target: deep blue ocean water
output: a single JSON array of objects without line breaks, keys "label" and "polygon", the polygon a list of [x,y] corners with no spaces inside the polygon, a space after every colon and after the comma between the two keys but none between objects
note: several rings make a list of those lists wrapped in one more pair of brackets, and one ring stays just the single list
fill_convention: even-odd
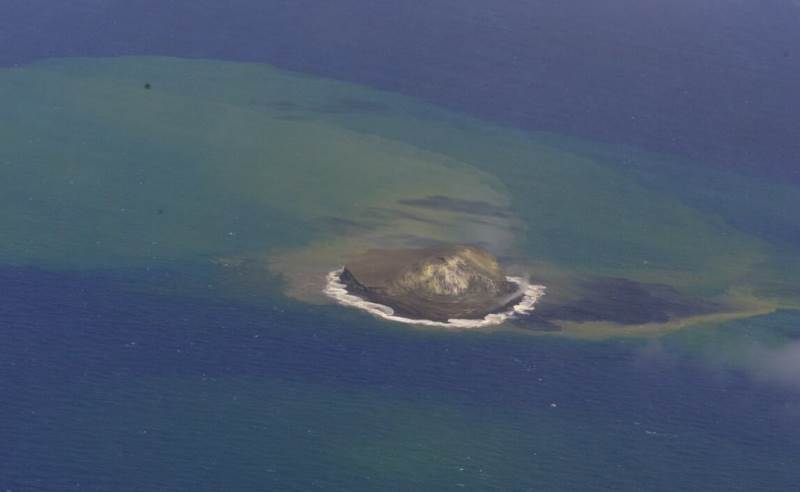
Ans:
[{"label": "deep blue ocean water", "polygon": [[[209,273],[159,264],[152,269],[66,271],[2,264],[0,278],[0,491],[127,490],[742,490],[797,490],[800,485],[799,366],[782,346],[797,344],[800,313],[790,310],[656,339],[623,338],[589,341],[511,333],[451,333],[409,329],[333,306],[314,306],[285,299],[277,290],[257,302],[239,302],[175,285],[195,284]],[[0,5],[0,64],[7,67],[51,57],[165,54],[174,56],[255,61],[400,92],[484,118],[532,129],[667,152],[717,169],[735,169],[747,176],[797,183],[799,166],[800,11],[796,2],[660,1],[489,2],[442,0],[404,4],[380,0],[235,2],[7,0]],[[799,220],[796,210],[776,210],[761,202],[747,214],[738,213],[749,197],[730,195],[714,171],[681,185],[682,173],[666,169],[640,172],[653,189],[680,190],[686,201],[797,254]],[[163,292],[141,287],[165,284]]]},{"label": "deep blue ocean water", "polygon": [[5,0],[0,17],[0,65],[7,66],[55,56],[164,55],[267,62],[278,66],[404,93],[476,115],[530,129],[553,131],[688,156],[703,162],[797,180],[800,124],[795,114],[800,101],[796,87],[800,80],[800,32],[796,1],[786,0],[758,2],[715,0],[611,0],[600,3],[591,1],[445,0],[403,3],[388,1],[342,0],[332,4],[323,0],[275,1],[233,0],[223,6],[213,1],[114,0],[110,1],[70,0],[56,4],[49,0]]},{"label": "deep blue ocean water", "polygon": [[[741,370],[712,368],[700,356],[679,350],[657,352],[646,342],[622,339],[605,342],[582,342],[504,334],[451,334],[400,329],[360,315],[294,305],[257,308],[176,296],[156,296],[131,293],[126,280],[93,274],[54,274],[36,270],[5,268],[0,275],[3,328],[1,376],[3,400],[1,479],[4,490],[429,490],[452,489],[513,490],[792,490],[798,479],[800,397],[782,388],[757,383]],[[341,456],[337,441],[368,447],[367,456]],[[772,314],[779,323],[798,323],[800,315]]]}]

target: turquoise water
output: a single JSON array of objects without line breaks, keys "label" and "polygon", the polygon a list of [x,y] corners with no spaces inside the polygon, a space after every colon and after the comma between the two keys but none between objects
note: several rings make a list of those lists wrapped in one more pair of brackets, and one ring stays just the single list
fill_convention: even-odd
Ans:
[{"label": "turquoise water", "polygon": [[[788,490],[798,482],[798,333],[797,193],[794,186],[632,149],[498,126],[395,94],[278,70],[267,65],[167,58],[56,59],[0,72],[0,100],[9,117],[0,121],[0,314],[5,341],[0,349],[0,392],[5,409],[0,426],[0,490],[676,490]],[[327,302],[321,293],[326,273],[366,247],[427,245],[438,242],[475,242],[495,252],[510,269],[548,286],[549,331],[522,323],[481,331],[444,331],[396,325]],[[659,305],[654,317],[641,304]]]}]

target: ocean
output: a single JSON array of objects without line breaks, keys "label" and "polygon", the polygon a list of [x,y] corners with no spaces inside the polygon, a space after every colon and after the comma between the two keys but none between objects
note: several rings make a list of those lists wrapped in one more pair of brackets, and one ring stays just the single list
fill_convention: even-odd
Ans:
[{"label": "ocean", "polygon": [[[796,464],[800,407],[796,393],[756,380],[741,368],[715,364],[678,342],[625,339],[584,342],[554,337],[532,339],[506,333],[457,333],[410,329],[339,308],[279,304],[262,308],[178,296],[122,295],[117,280],[91,274],[55,274],[29,269],[4,269],[2,276],[4,332],[2,375],[4,400],[2,478],[7,490],[434,490],[467,488],[482,490],[791,490],[799,479]],[[778,313],[747,323],[749,330],[798,325],[796,313]]]},{"label": "ocean", "polygon": [[[0,258],[0,491],[523,490],[542,491],[795,490],[800,482],[800,215],[794,84],[800,77],[800,9],[796,2],[584,2],[433,2],[413,6],[382,2],[230,2],[71,1],[59,4],[38,0],[0,5]],[[478,244],[496,254],[511,274],[546,287],[531,313],[495,327],[457,329],[396,323],[332,302],[324,293],[327,275],[364,248],[454,243]]]}]

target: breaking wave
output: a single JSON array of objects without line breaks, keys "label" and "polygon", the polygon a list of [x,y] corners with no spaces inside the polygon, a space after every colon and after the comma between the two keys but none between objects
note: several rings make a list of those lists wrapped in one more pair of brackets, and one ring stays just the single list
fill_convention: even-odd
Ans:
[{"label": "breaking wave", "polygon": [[504,312],[489,314],[481,319],[451,319],[445,322],[422,319],[414,319],[395,315],[391,307],[365,300],[348,292],[345,284],[339,279],[344,270],[340,268],[328,273],[326,285],[323,291],[326,295],[335,300],[341,305],[358,308],[380,318],[402,323],[451,328],[480,328],[498,325],[507,320],[533,311],[536,303],[545,293],[545,286],[539,285],[533,285],[523,278],[510,276],[506,277],[507,280],[518,285],[523,292],[523,296],[519,302]]}]

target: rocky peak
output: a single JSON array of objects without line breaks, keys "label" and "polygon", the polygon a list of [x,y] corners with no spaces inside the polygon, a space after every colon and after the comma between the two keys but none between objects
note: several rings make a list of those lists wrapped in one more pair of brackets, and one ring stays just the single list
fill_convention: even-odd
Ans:
[{"label": "rocky peak", "polygon": [[478,318],[502,308],[522,296],[517,285],[509,282],[495,257],[488,252],[475,246],[458,245],[429,248],[372,250],[352,260],[343,270],[342,279],[350,291],[371,301],[386,305],[407,316],[436,320],[446,320],[452,318]]}]

